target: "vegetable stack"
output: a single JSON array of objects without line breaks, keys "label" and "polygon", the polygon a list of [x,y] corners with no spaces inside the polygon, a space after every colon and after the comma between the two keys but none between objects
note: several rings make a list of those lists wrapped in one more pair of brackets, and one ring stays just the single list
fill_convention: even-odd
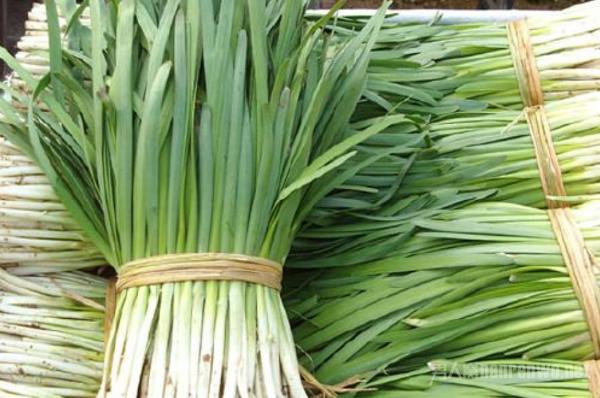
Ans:
[{"label": "vegetable stack", "polygon": [[81,25],[70,33],[68,42],[79,47],[85,56],[70,50],[61,52],[60,27],[53,1],[48,1],[50,73],[37,87],[30,73],[8,56],[4,57],[34,95],[24,124],[12,119],[10,139],[32,154],[42,167],[65,204],[102,253],[119,272],[119,294],[112,333],[108,343],[104,381],[100,396],[122,397],[255,396],[305,396],[299,377],[293,340],[278,291],[281,267],[303,218],[326,192],[349,175],[333,172],[356,153],[350,148],[389,127],[418,131],[419,123],[397,114],[355,131],[346,127],[363,88],[370,50],[385,11],[381,10],[360,32],[342,46],[330,47],[321,38],[322,21],[305,26],[302,2],[287,0],[221,2],[217,1],[183,2],[171,0],[105,2],[90,0],[90,31]]},{"label": "vegetable stack", "polygon": [[25,155],[0,137],[0,152],[2,167],[0,174],[0,228],[1,234],[0,305],[0,391],[3,396],[56,398],[63,397],[94,397],[100,384],[102,373],[104,338],[103,334],[105,281],[101,278],[79,271],[105,264],[104,260],[82,233],[59,201],[41,170]]},{"label": "vegetable stack", "polygon": [[[85,237],[77,224],[67,213],[41,169],[24,153],[4,139],[0,137],[0,236],[2,241],[0,250],[0,396],[30,398],[95,397],[101,381],[102,373],[104,338],[103,334],[105,281],[101,278],[79,271],[106,264],[101,255]],[[41,37],[47,30],[39,12],[41,5],[35,5],[27,25],[29,39],[22,39],[19,43],[20,51],[18,57],[35,76],[41,77],[48,64],[48,55],[35,46],[31,37]],[[10,123],[20,123],[22,116],[8,101],[10,96],[24,99],[19,81],[16,77],[1,85],[7,100],[1,100],[1,110],[2,132],[11,133]]]},{"label": "vegetable stack", "polygon": [[[430,148],[417,155],[412,165],[394,175],[386,167],[367,168],[320,204],[301,233],[290,266],[306,270],[288,275],[288,305],[303,364],[324,382],[334,384],[362,380],[361,388],[386,390],[418,388],[402,381],[431,372],[427,364],[444,358],[464,362],[495,358],[517,363],[521,358],[582,360],[592,358],[595,352],[591,334],[549,219],[545,200],[568,200],[590,255],[597,255],[598,174],[599,100],[597,89],[598,26],[593,15],[599,3],[591,3],[550,19],[563,23],[544,25],[541,19],[530,23],[546,103],[544,108],[569,198],[544,196],[527,120],[506,39],[494,41],[485,36],[486,28],[493,37],[505,27],[443,26],[421,42],[388,47],[379,40],[377,59],[391,59],[391,54],[403,54],[416,60],[433,48],[455,48],[437,57],[437,65],[450,69],[448,79],[424,83],[447,91],[447,98],[477,100],[486,107],[440,117],[435,115],[429,128]],[[551,376],[531,383],[532,390],[491,389],[499,396],[533,396],[590,395],[578,384],[544,392],[535,389],[552,380]],[[388,87],[403,76],[397,64],[372,62],[370,72],[389,81]],[[380,97],[380,108],[394,110],[394,90],[380,90],[381,95],[370,94],[369,102]],[[423,388],[423,396],[445,390]],[[391,27],[392,31],[410,32],[411,27]],[[367,396],[393,396],[372,392],[361,392]],[[380,37],[393,41],[384,28]],[[486,69],[486,63],[506,66]],[[362,206],[352,209],[347,203],[358,203]],[[469,392],[462,387],[456,394]],[[481,68],[474,67],[477,58]]]},{"label": "vegetable stack", "polygon": [[[390,397],[402,390],[409,396],[524,396],[586,395],[581,366],[567,361],[589,358],[594,348],[547,214],[526,118],[505,25],[380,27],[383,10],[370,20],[343,20],[322,29],[327,19],[304,24],[302,2],[287,0],[235,1],[123,0],[119,2],[89,1],[89,28],[78,22],[85,9],[65,1],[67,19],[60,19],[53,0],[47,0],[49,72],[38,85],[35,76],[48,70],[19,55],[24,67],[4,53],[26,95],[12,93],[22,114],[5,119],[11,141],[37,160],[78,224],[119,273],[118,297],[100,397],[247,397],[305,396],[298,374],[294,343],[278,291],[283,264],[296,236],[293,266],[301,270],[290,274],[288,307],[305,366],[325,383],[358,383],[361,396]],[[599,104],[597,67],[599,26],[592,13],[594,3],[529,25],[546,104],[546,112],[576,220],[591,254],[597,253],[596,201]],[[505,380],[487,379],[480,374],[495,366],[523,366],[537,377],[527,384],[519,368]],[[469,378],[452,378],[456,366]],[[430,385],[431,372],[442,377]],[[430,120],[425,139],[420,130]],[[71,294],[80,304],[89,299]],[[551,374],[537,370],[546,363]]]}]

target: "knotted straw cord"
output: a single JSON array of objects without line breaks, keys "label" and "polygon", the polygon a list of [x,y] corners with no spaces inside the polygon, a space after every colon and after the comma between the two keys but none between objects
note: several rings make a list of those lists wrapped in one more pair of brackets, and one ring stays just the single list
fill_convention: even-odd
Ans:
[{"label": "knotted straw cord", "polygon": [[117,292],[133,287],[176,282],[210,280],[219,280],[240,281],[261,284],[279,290],[281,290],[282,266],[274,261],[262,258],[238,254],[216,253],[189,253],[187,254],[172,254],[150,257],[132,261],[122,266],[119,275],[116,287]]},{"label": "knotted straw cord", "polygon": [[[575,292],[585,316],[596,358],[600,358],[600,290],[597,285],[594,270],[597,265],[594,258],[587,249],[582,235],[566,202],[560,199],[567,196],[557,155],[553,144],[551,132],[544,106],[543,91],[526,20],[521,20],[508,23],[508,39],[522,99],[526,107],[525,112],[534,148],[543,191],[546,199],[549,217]],[[600,360],[585,361],[584,365],[589,382],[589,387],[594,397],[600,397]]]}]

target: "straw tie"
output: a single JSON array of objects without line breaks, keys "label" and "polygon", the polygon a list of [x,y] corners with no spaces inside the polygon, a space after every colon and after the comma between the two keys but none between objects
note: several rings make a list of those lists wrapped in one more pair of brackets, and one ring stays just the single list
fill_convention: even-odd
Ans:
[{"label": "straw tie", "polygon": [[594,258],[586,247],[582,234],[577,225],[567,202],[563,200],[567,195],[564,185],[560,166],[553,142],[550,128],[544,106],[543,93],[539,74],[526,20],[510,22],[507,27],[509,43],[522,99],[525,106],[525,113],[535,152],[541,183],[548,209],[549,218],[569,274],[573,288],[585,316],[596,359],[583,362],[593,397],[600,397],[600,335],[600,290],[596,282],[595,271],[597,265]]},{"label": "straw tie", "polygon": [[216,253],[190,253],[188,254],[172,254],[150,257],[132,261],[122,266],[119,275],[116,285],[116,291],[120,292],[127,288],[175,282],[217,280],[240,281],[260,284],[281,291],[282,266],[276,262],[263,258],[238,254]]},{"label": "straw tie", "polygon": [[526,20],[517,20],[509,23],[507,29],[508,39],[514,66],[519,85],[522,100],[526,106],[534,106],[543,104],[543,92],[539,73],[530,37],[528,25]]}]

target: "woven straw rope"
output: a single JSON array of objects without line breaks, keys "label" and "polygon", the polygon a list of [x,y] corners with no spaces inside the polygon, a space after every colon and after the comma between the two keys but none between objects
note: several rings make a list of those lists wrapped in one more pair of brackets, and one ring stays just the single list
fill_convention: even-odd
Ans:
[{"label": "woven straw rope", "polygon": [[132,261],[122,266],[119,275],[116,287],[117,292],[133,287],[185,281],[217,280],[240,281],[260,284],[277,290],[281,290],[282,266],[274,261],[262,258],[237,254],[219,253],[190,253],[188,254],[173,254],[150,257]]},{"label": "woven straw rope", "polygon": [[508,39],[522,99],[526,107],[525,112],[534,147],[541,182],[548,208],[548,214],[575,292],[585,316],[596,359],[583,362],[589,382],[589,387],[593,397],[600,397],[600,326],[600,290],[597,285],[594,270],[597,266],[593,257],[587,249],[582,235],[566,202],[560,198],[568,196],[562,178],[560,166],[553,143],[551,132],[544,107],[543,92],[526,19],[508,23]]}]

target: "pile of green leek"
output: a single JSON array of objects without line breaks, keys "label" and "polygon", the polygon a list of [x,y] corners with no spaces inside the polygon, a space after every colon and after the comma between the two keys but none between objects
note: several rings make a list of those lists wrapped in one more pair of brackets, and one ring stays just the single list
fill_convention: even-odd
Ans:
[{"label": "pile of green leek", "polygon": [[[368,89],[355,120],[358,125],[369,121],[377,108],[382,115],[412,108],[422,115],[424,106],[446,112],[431,113],[427,131],[428,148],[416,152],[411,162],[400,167],[391,159],[384,159],[357,174],[320,203],[297,239],[288,267],[302,271],[288,271],[286,302],[303,365],[325,384],[357,387],[352,394],[370,396],[472,396],[525,397],[590,396],[585,376],[535,378],[522,384],[518,378],[480,380],[464,377],[447,381],[456,387],[440,386],[438,377],[430,385],[432,367],[441,360],[457,361],[458,365],[489,359],[528,366],[529,361],[581,361],[594,356],[585,322],[547,216],[534,153],[515,78],[504,26],[398,26],[391,24],[382,29],[371,60]],[[591,254],[598,255],[598,191],[600,179],[600,97],[598,93],[599,25],[593,16],[599,4],[591,3],[544,20],[531,21],[533,40],[546,97],[546,109],[570,202]],[[405,93],[419,85],[430,87],[431,104]],[[351,35],[350,29],[361,22],[345,20],[330,28]],[[369,140],[362,150],[381,150],[390,140]],[[464,107],[448,114],[448,103]],[[392,38],[401,32],[407,39],[394,43]],[[554,385],[560,379],[578,382]],[[419,67],[429,72],[419,79]],[[393,59],[402,53],[405,63]]]},{"label": "pile of green leek", "polygon": [[[67,1],[63,21],[48,0],[49,37],[50,72],[36,88],[35,74],[46,72],[29,57],[24,67],[5,55],[21,87],[35,96],[35,103],[16,91],[11,94],[28,114],[6,120],[11,140],[36,159],[85,233],[116,268],[130,260],[158,254],[213,251],[258,255],[283,263],[294,240],[284,295],[302,365],[320,380],[352,395],[371,397],[523,397],[590,396],[580,362],[592,355],[586,326],[550,226],[509,50],[505,25],[407,26],[376,20],[335,18],[324,28],[331,36],[320,34],[324,20],[302,25],[303,5],[288,1],[181,4],[176,0],[109,3],[91,0],[85,23],[75,22],[84,10]],[[128,289],[119,299],[116,322],[109,345],[102,396],[247,396],[304,396],[298,375],[292,339],[277,291],[241,282],[190,282]],[[571,204],[592,255],[600,251],[598,221],[600,114],[599,25],[593,15],[598,3],[592,3],[530,22],[553,135]]]}]

